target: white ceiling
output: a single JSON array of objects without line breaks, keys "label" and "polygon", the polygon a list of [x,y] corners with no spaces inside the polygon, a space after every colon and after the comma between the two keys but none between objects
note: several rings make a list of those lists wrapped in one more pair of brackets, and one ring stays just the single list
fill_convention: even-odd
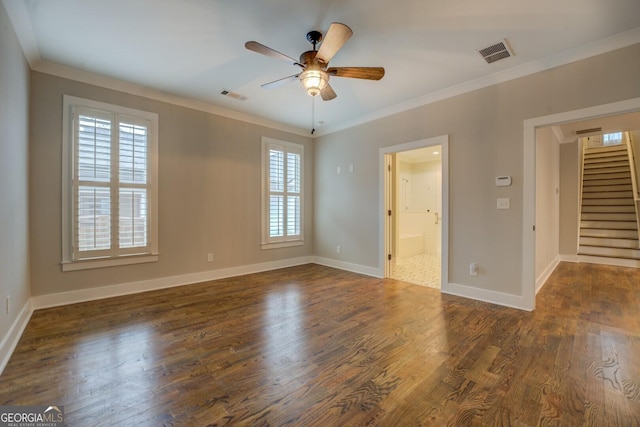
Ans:
[{"label": "white ceiling", "polygon": [[[384,66],[386,75],[380,82],[332,77],[331,83],[338,97],[330,102],[315,99],[316,136],[456,94],[640,42],[640,0],[452,0],[271,0],[2,0],[33,70],[63,74],[83,72],[86,81],[93,73],[142,87],[154,96],[194,101],[224,115],[308,134],[312,124],[312,101],[297,81],[275,89],[263,89],[259,85],[297,73],[297,67],[244,49],[244,43],[252,39],[294,58],[312,47],[304,36],[313,28],[324,33],[332,21],[346,23],[355,34],[334,57],[330,66]],[[515,56],[488,66],[476,51],[501,40],[506,38]],[[219,94],[224,88],[247,98],[238,100]]]}]

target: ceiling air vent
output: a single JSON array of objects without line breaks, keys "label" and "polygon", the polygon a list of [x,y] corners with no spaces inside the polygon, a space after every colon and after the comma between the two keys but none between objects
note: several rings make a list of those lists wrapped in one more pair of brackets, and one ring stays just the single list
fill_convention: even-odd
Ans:
[{"label": "ceiling air vent", "polygon": [[225,89],[221,91],[221,94],[237,100],[243,101],[247,99],[246,97],[237,93]]},{"label": "ceiling air vent", "polygon": [[508,44],[506,40],[503,40],[499,42],[485,48],[478,50],[478,52],[487,63],[490,64],[499,60],[507,58],[513,56],[512,52],[509,48]]}]

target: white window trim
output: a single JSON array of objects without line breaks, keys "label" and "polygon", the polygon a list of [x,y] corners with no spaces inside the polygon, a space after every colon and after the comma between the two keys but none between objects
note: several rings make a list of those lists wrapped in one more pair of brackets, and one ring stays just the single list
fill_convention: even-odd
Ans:
[{"label": "white window trim", "polygon": [[[158,248],[158,114],[71,96],[65,94],[63,99],[62,190],[62,271],[70,271],[153,262],[157,261],[159,257]],[[72,111],[73,107],[89,108],[120,115],[126,115],[148,121],[149,184],[150,192],[148,201],[150,218],[149,223],[149,242],[150,252],[142,254],[122,254],[118,256],[77,260],[73,260],[73,237],[72,233],[73,221],[73,150],[73,116]]]},{"label": "white window trim", "polygon": [[[305,215],[304,176],[306,172],[304,162],[304,145],[263,137],[262,142],[262,189],[261,193],[262,215],[261,219],[262,227],[262,232],[261,249],[271,249],[298,246],[304,245],[304,219]],[[281,146],[292,152],[296,152],[300,154],[301,169],[300,186],[301,190],[300,195],[301,214],[300,219],[300,235],[291,238],[286,236],[280,241],[274,242],[269,240],[269,197],[270,193],[269,184],[269,147],[274,145]]]}]

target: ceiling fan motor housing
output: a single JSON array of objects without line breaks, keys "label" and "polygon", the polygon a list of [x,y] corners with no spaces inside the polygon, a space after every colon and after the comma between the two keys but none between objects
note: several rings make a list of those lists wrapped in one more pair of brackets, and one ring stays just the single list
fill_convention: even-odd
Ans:
[{"label": "ceiling fan motor housing", "polygon": [[300,63],[308,67],[308,66],[313,64],[316,63],[315,57],[316,58],[317,51],[306,51],[299,56]]},{"label": "ceiling fan motor housing", "polygon": [[320,42],[322,39],[322,33],[314,30],[307,33],[306,37],[309,42],[313,44],[313,47],[315,51],[316,49],[316,44]]}]

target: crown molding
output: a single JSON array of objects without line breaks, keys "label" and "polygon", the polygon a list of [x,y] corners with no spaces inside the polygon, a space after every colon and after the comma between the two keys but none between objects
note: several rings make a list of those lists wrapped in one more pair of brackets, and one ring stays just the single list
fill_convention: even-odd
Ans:
[{"label": "crown molding", "polygon": [[419,97],[410,100],[378,111],[363,117],[332,127],[328,127],[317,131],[315,137],[322,136],[337,132],[423,106],[466,93],[547,70],[640,43],[640,27],[611,37],[587,44],[511,68]]},{"label": "crown molding", "polygon": [[201,111],[228,118],[306,137],[310,136],[308,130],[288,125],[256,116],[228,109],[209,103],[182,96],[175,95],[151,88],[82,70],[77,69],[49,61],[40,61],[30,68],[35,71],[51,75],[126,93]]}]

